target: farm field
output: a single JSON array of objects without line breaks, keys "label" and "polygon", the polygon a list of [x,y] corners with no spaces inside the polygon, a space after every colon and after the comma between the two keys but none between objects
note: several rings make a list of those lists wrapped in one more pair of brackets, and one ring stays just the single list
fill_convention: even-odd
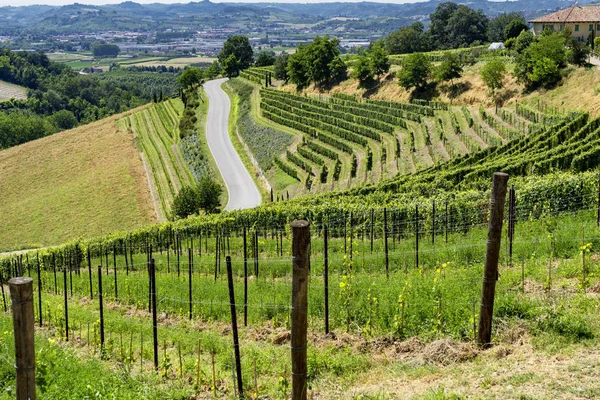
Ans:
[{"label": "farm field", "polygon": [[8,82],[0,81],[0,101],[4,101],[12,99],[18,100],[22,100],[27,99],[27,93],[28,89],[24,87],[13,84]]},{"label": "farm field", "polygon": [[118,124],[123,130],[132,134],[135,138],[151,181],[150,185],[157,190],[152,195],[160,222],[167,219],[174,196],[178,193],[182,186],[189,186],[194,180],[190,169],[185,160],[179,145],[180,141],[178,124],[180,115],[183,111],[183,105],[180,99],[170,99],[165,101],[153,104],[120,120]]},{"label": "farm field", "polygon": [[[597,295],[599,264],[594,251],[585,251],[583,261],[579,252],[582,242],[596,246],[600,241],[595,211],[556,213],[552,240],[547,237],[547,222],[519,215],[511,264],[507,239],[502,243],[495,312],[494,348],[485,352],[473,344],[487,229],[483,223],[464,232],[460,225],[451,227],[446,238],[443,228],[430,238],[425,219],[422,224],[419,268],[414,266],[415,236],[407,232],[413,223],[389,225],[389,275],[386,279],[384,227],[379,213],[372,223],[367,212],[349,225],[331,222],[328,261],[330,335],[324,333],[324,240],[318,225],[313,226],[309,296],[309,382],[313,398],[393,398],[420,399],[439,398],[442,393],[464,399],[490,394],[502,398],[524,397],[571,397],[576,393],[597,393],[596,381],[578,376],[589,369],[597,352],[600,321],[595,310],[600,301]],[[216,254],[216,237],[207,229],[183,236],[163,234],[164,247],[157,242],[152,254],[157,268],[159,374],[152,374],[152,327],[148,304],[147,248],[141,235],[109,242],[88,242],[91,255],[89,263],[82,248],[80,269],[63,264],[78,253],[40,252],[44,327],[37,334],[55,351],[41,354],[42,360],[52,360],[56,353],[75,354],[75,360],[90,359],[107,369],[121,368],[122,379],[130,380],[134,390],[137,382],[158,380],[151,390],[184,396],[233,397],[235,389],[232,378],[232,345],[224,253],[232,256],[245,392],[272,398],[286,398],[291,380],[289,356],[290,247],[289,230],[258,229],[258,266],[253,261],[254,246],[248,245],[248,327],[244,327],[244,286],[243,241],[238,229],[219,239],[222,246],[231,250]],[[105,348],[100,352],[98,312],[98,268],[93,267],[91,295],[88,265],[101,265],[104,301]],[[36,257],[22,258],[23,272],[36,278]],[[102,385],[92,387],[105,395],[127,389],[118,386]],[[64,323],[64,287],[68,303],[69,342]],[[572,240],[572,231],[584,229],[583,238]],[[12,332],[6,328],[2,342],[10,344]],[[89,391],[76,378],[72,386]],[[551,385],[551,380],[561,375],[561,385]],[[60,379],[50,374],[50,381]]]},{"label": "farm field", "polygon": [[2,170],[0,208],[3,219],[0,229],[0,242],[5,250],[54,245],[79,237],[90,237],[105,234],[116,230],[133,229],[156,221],[142,165],[132,138],[117,128],[117,120],[123,115],[112,117],[5,150],[0,151],[0,170]]},{"label": "farm field", "polygon": [[218,59],[211,57],[180,57],[182,58],[177,58],[149,60],[143,60],[137,61],[131,60],[126,64],[129,66],[143,66],[148,67],[157,66],[155,67],[161,66],[183,68],[192,64],[201,63],[205,63],[207,64],[212,63]]}]

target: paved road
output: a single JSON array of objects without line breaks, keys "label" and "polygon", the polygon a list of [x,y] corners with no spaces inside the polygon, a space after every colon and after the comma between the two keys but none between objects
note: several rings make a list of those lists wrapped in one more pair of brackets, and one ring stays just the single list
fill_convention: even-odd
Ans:
[{"label": "paved road", "polygon": [[206,127],[206,136],[209,148],[223,177],[229,196],[229,201],[224,210],[252,208],[261,204],[261,196],[257,187],[240,159],[231,142],[228,131],[228,121],[230,109],[230,99],[220,86],[227,79],[219,79],[204,83],[204,88],[209,100],[209,109]]}]

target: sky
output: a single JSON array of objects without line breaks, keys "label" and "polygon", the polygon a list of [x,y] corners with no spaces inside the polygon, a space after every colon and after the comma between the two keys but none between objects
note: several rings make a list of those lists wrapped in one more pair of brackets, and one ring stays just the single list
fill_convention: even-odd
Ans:
[{"label": "sky", "polygon": [[[72,0],[0,0],[0,6],[21,6],[37,4],[56,5],[64,5],[76,2],[83,4],[92,4],[96,5],[113,4],[117,4],[126,0],[80,0],[76,1]],[[263,1],[283,3],[316,3],[337,1],[356,2],[365,0],[210,0],[214,2],[256,2]],[[134,0],[135,2],[144,4],[145,3],[187,3],[187,0]],[[412,3],[420,0],[367,0],[370,1],[384,3]]]}]

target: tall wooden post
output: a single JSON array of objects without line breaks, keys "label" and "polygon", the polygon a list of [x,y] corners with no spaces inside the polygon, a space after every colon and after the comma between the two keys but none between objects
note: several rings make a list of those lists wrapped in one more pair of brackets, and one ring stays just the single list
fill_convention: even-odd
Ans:
[{"label": "tall wooden post", "polygon": [[193,266],[193,252],[192,247],[188,248],[188,262],[189,266],[188,271],[188,283],[189,305],[189,319],[191,320],[193,315],[193,311],[192,292],[193,288],[192,288]]},{"label": "tall wooden post", "polygon": [[87,259],[88,267],[89,283],[90,295],[90,299],[93,299],[93,290],[92,277],[91,258],[91,252],[89,246],[87,249]]},{"label": "tall wooden post", "polygon": [[512,266],[513,245],[514,235],[515,213],[515,202],[516,204],[514,184],[512,185],[509,191],[509,206],[508,227],[509,249],[509,255],[510,265]]},{"label": "tall wooden post", "polygon": [[100,339],[101,349],[105,348],[104,347],[104,323],[103,300],[102,277],[102,267],[100,264],[98,267],[98,294],[99,302],[100,324]]},{"label": "tall wooden post", "polygon": [[36,400],[35,367],[34,329],[33,290],[33,280],[30,278],[24,278],[20,277],[9,280],[9,285],[11,297],[11,305],[13,316],[14,340],[15,344],[16,390],[16,400]]},{"label": "tall wooden post", "polygon": [[501,240],[504,206],[509,175],[501,172],[497,172],[493,174],[492,185],[492,189],[490,203],[490,216],[488,230],[488,236],[486,252],[486,258],[484,271],[479,323],[478,344],[483,347],[489,347],[491,344],[491,336],[492,320],[494,301],[496,282],[498,278],[498,264]]},{"label": "tall wooden post", "polygon": [[383,230],[384,244],[385,262],[386,278],[389,278],[389,267],[388,246],[388,241],[387,220],[387,208],[384,208],[384,223]]},{"label": "tall wooden post", "polygon": [[415,267],[419,269],[419,216],[418,205],[416,205],[415,208]]},{"label": "tall wooden post", "polygon": [[42,307],[42,289],[41,270],[39,257],[39,253],[37,253],[37,275],[38,297],[38,302],[39,322],[39,326],[42,327],[43,325],[43,321],[42,314],[43,316]]},{"label": "tall wooden post", "polygon": [[292,370],[292,400],[307,400],[307,312],[308,272],[308,264],[310,237],[309,222],[302,220],[291,222],[292,238],[292,260],[293,264],[292,301],[291,342]]},{"label": "tall wooden post", "polygon": [[65,324],[66,340],[68,343],[69,339],[69,331],[68,310],[68,300],[67,279],[67,269],[66,265],[63,265],[63,274],[64,280],[63,278],[64,286],[64,308]]},{"label": "tall wooden post", "polygon": [[247,326],[247,313],[248,291],[248,269],[247,246],[247,229],[244,225],[243,232],[243,248],[244,270],[244,326]]},{"label": "tall wooden post", "polygon": [[238,391],[240,398],[244,398],[243,393],[243,389],[240,354],[238,332],[237,319],[234,290],[232,268],[230,256],[226,256],[226,265],[228,280],[228,287],[230,303],[231,318],[233,339],[234,341],[234,350],[236,366],[237,380]]},{"label": "tall wooden post", "polygon": [[324,286],[324,307],[325,329],[325,333],[328,334],[329,332],[329,298],[328,277],[329,273],[328,272],[328,226],[324,225],[323,229],[324,241],[324,268],[323,272]]}]

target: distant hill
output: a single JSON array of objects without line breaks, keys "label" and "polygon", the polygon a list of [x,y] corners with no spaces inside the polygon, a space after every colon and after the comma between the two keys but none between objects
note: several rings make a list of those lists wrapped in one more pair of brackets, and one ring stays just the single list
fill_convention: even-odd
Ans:
[{"label": "distant hill", "polygon": [[[174,4],[141,4],[130,1],[115,5],[93,6],[76,3],[61,7],[53,6],[0,7],[0,34],[14,33],[21,29],[36,31],[63,33],[72,32],[80,33],[107,30],[127,30],[146,31],[159,29],[194,29],[217,28],[237,26],[248,31],[274,28],[283,23],[291,24],[296,23],[308,24],[322,22],[331,18],[341,16],[360,19],[364,21],[383,17],[397,19],[397,26],[407,24],[412,20],[426,20],[441,2],[440,0],[401,4],[367,2],[351,3],[215,3],[206,1]],[[560,0],[542,0],[534,2],[528,0],[500,1],[475,0],[462,3],[476,9],[482,9],[488,16],[494,16],[502,12],[522,11],[529,18],[572,5],[572,1]],[[590,3],[583,0],[581,4]]]}]

